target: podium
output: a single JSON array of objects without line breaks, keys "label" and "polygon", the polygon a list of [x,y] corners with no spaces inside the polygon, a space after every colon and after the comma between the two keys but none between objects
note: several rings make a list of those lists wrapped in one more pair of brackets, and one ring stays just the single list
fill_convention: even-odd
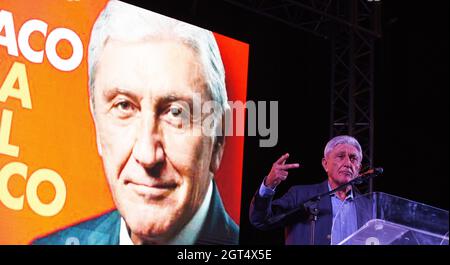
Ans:
[{"label": "podium", "polygon": [[364,220],[363,225],[355,232],[339,243],[339,245],[449,245],[449,212],[441,209],[388,194],[380,192],[374,192],[355,198],[355,202],[358,207],[358,212],[363,212]]}]

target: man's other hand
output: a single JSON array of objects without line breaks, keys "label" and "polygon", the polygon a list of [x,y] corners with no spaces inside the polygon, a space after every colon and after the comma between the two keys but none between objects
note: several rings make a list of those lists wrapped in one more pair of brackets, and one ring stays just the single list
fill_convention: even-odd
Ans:
[{"label": "man's other hand", "polygon": [[277,160],[273,165],[270,172],[266,178],[265,181],[264,185],[269,188],[273,189],[277,186],[283,181],[287,178],[289,169],[298,168],[300,165],[297,163],[290,164],[286,164],[286,160],[288,159],[289,155],[290,154],[286,153]]}]

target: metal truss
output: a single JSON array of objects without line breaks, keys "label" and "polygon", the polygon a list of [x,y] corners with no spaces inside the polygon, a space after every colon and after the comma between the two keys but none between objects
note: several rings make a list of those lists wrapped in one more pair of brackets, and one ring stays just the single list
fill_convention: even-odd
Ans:
[{"label": "metal truss", "polygon": [[[366,26],[370,26],[375,34],[368,34],[364,31],[360,31],[357,27],[346,27],[338,24],[331,32],[332,62],[330,116],[330,136],[345,134],[351,135],[357,138],[361,145],[363,150],[363,166],[373,168],[374,150],[374,65],[375,45],[376,37],[380,36],[380,23],[379,6],[374,5],[364,0],[352,0],[346,1],[351,23],[352,24],[357,24],[365,20]],[[372,178],[366,187],[362,187],[371,192],[373,191]]]},{"label": "metal truss", "polygon": [[[376,20],[372,13],[377,11],[372,7],[378,4],[380,0],[285,0],[222,0],[224,1],[243,8],[284,23],[296,28],[303,30],[324,38],[328,39],[330,34],[330,25],[334,25],[339,24],[367,34],[374,37],[380,36],[379,31],[376,27]],[[349,10],[349,4],[357,2],[356,8],[359,15],[355,21],[351,10]]]},{"label": "metal truss", "polygon": [[[330,137],[346,134],[356,137],[362,145],[364,158],[363,165],[367,167],[373,167],[374,125],[374,65],[375,43],[376,39],[381,37],[380,16],[381,0],[222,0],[265,16],[331,41],[332,54],[331,92],[330,113]],[[372,191],[372,181],[367,188]]]},{"label": "metal truss", "polygon": [[[330,136],[345,134],[351,135],[357,138],[361,145],[363,150],[363,165],[373,168],[374,136],[374,58],[375,40],[372,38],[367,38],[358,32],[351,29],[339,28],[332,38],[332,68],[330,122]],[[372,192],[372,183],[369,183],[368,189]]]}]

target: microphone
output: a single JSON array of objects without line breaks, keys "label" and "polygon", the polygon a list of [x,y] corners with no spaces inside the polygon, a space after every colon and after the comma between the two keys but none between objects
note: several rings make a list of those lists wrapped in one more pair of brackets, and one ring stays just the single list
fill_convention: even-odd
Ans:
[{"label": "microphone", "polygon": [[368,170],[363,173],[362,173],[357,177],[370,177],[370,175],[378,176],[379,175],[383,173],[383,168],[379,167],[377,168],[373,168]]},{"label": "microphone", "polygon": [[375,177],[383,173],[383,168],[379,167],[375,168],[373,168],[366,171],[357,176],[352,182],[356,184],[360,184],[369,180],[370,179]]}]

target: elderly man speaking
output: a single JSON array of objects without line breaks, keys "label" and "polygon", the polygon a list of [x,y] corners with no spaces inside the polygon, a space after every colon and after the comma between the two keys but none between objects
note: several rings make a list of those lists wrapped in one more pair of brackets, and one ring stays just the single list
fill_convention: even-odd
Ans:
[{"label": "elderly man speaking", "polygon": [[269,221],[299,207],[310,198],[327,192],[347,183],[359,175],[362,158],[362,150],[360,145],[354,137],[343,135],[333,138],[326,144],[322,161],[322,165],[328,177],[324,182],[318,184],[292,187],[288,192],[279,199],[273,200],[276,187],[288,177],[288,170],[300,167],[298,163],[287,164],[288,154],[283,155],[273,165],[270,172],[265,178],[259,189],[254,196],[250,208],[250,221],[257,228],[265,230],[285,225],[285,243],[289,245],[310,244],[326,245],[339,243],[354,232],[363,224],[369,220],[368,207],[364,200],[354,200],[355,196],[359,196],[358,192],[349,185],[345,190],[340,190],[320,200],[317,205],[317,220],[313,220],[308,213],[301,212],[294,217],[284,218],[277,222]]}]

